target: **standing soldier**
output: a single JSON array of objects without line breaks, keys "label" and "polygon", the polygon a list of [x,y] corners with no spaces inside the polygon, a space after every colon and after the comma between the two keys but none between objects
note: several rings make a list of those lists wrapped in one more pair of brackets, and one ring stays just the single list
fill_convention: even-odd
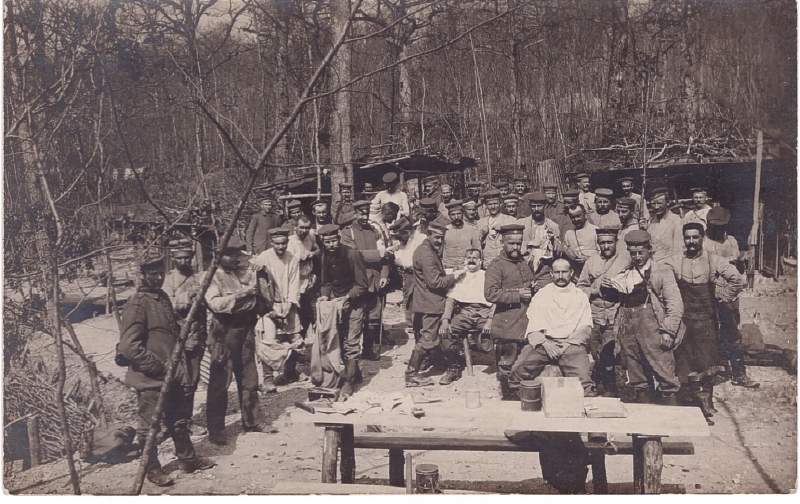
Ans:
[{"label": "standing soldier", "polygon": [[[360,201],[354,205],[358,213],[351,225],[341,230],[341,237],[342,245],[355,249],[363,257],[366,267],[366,273],[368,289],[364,296],[364,331],[361,358],[374,361],[381,359],[374,351],[374,345],[377,341],[381,329],[383,304],[381,300],[382,296],[381,292],[388,283],[389,269],[386,248],[379,231],[372,227],[369,223],[370,202]],[[356,376],[360,375],[356,359],[351,359],[355,361]]]},{"label": "standing soldier", "polygon": [[207,421],[209,441],[220,446],[226,444],[225,431],[225,419],[228,401],[228,387],[233,373],[237,386],[243,427],[246,432],[274,433],[276,430],[260,422],[258,387],[258,375],[255,353],[255,338],[257,281],[243,251],[244,245],[238,237],[234,235],[222,253],[220,264],[205,295],[205,301],[212,315],[209,339],[210,366],[207,403]]},{"label": "standing soldier", "polygon": [[478,212],[478,207],[476,202],[472,200],[468,199],[462,203],[464,224],[470,226],[477,228],[479,219]]},{"label": "standing soldier", "polygon": [[503,399],[510,399],[513,392],[508,384],[511,370],[525,341],[525,329],[528,324],[526,313],[534,291],[533,274],[523,255],[523,239],[524,225],[517,223],[504,225],[500,229],[503,251],[486,269],[484,296],[488,302],[495,304],[495,312],[491,329],[491,335],[494,342],[497,371],[497,377],[500,382]]},{"label": "standing soldier", "polygon": [[624,197],[617,200],[616,210],[620,220],[620,230],[618,236],[618,241],[622,241],[627,234],[631,231],[640,229],[638,217],[635,213],[637,202],[631,198]]},{"label": "standing soldier", "polygon": [[352,196],[352,184],[348,183],[339,183],[340,199],[333,214],[333,223],[341,225],[341,222],[344,215],[354,212]]},{"label": "standing soldier", "polygon": [[515,177],[514,182],[514,187],[518,200],[518,207],[517,218],[524,218],[530,216],[530,206],[528,190],[528,182],[526,177]]},{"label": "standing soldier", "polygon": [[516,219],[518,217],[519,209],[519,199],[515,194],[511,194],[503,197],[502,199],[503,203],[502,204],[505,214]]},{"label": "standing soldier", "polygon": [[[447,291],[455,285],[456,281],[466,275],[464,270],[457,276],[445,273],[441,259],[441,255],[446,227],[438,222],[432,222],[428,227],[427,239],[415,250],[413,257],[414,288],[411,294],[411,307],[414,330],[418,337],[405,374],[405,387],[412,387],[433,385],[430,378],[419,374],[423,359],[441,349],[440,325],[445,306]],[[451,349],[443,353],[449,367],[440,380],[440,384],[446,385],[459,378],[459,370],[456,356]]]},{"label": "standing soldier", "polygon": [[[182,239],[169,244],[176,247],[172,252],[172,258],[177,267],[168,272],[162,288],[171,301],[181,327],[188,323],[187,318],[192,305],[200,291],[200,286],[192,267],[192,259],[194,255],[192,248],[192,241],[188,239]],[[200,365],[205,351],[207,338],[207,314],[205,305],[201,303],[194,319],[184,347],[186,372],[190,384],[185,389],[186,395],[186,404],[191,418],[194,408],[194,396],[200,380]]]},{"label": "standing soldier", "polygon": [[[117,361],[128,364],[125,384],[136,389],[139,419],[137,429],[140,447],[144,448],[151,424],[156,422],[155,411],[168,364],[179,335],[179,327],[168,296],[161,288],[165,278],[165,264],[162,256],[151,255],[144,258],[140,264],[141,282],[136,294],[127,302],[121,316],[122,321],[120,340],[117,351]],[[188,427],[191,417],[191,411],[187,403],[187,389],[192,387],[190,376],[186,376],[183,355],[177,366],[173,381],[164,402],[164,423],[174,442],[176,455],[184,472],[207,469],[215,465],[214,461],[196,455]],[[174,482],[162,469],[157,455],[157,443],[153,441],[146,469],[146,478],[157,486],[166,486]]]},{"label": "standing soldier", "polygon": [[596,236],[596,226],[588,222],[586,212],[582,204],[579,203],[569,207],[568,212],[574,228],[566,233],[562,245],[562,250],[571,262],[574,273],[579,277],[586,260],[591,257],[599,253]]},{"label": "standing soldier", "polygon": [[442,204],[442,196],[439,187],[439,178],[435,175],[428,175],[423,180],[423,190],[425,198],[429,198],[434,200],[437,208],[440,208]]},{"label": "standing soldier", "polygon": [[543,193],[535,192],[530,195],[531,216],[519,219],[518,223],[523,224],[525,228],[523,234],[523,254],[528,257],[528,262],[534,274],[534,281],[539,289],[553,281],[550,273],[552,263],[555,257],[557,238],[560,234],[558,224],[546,218],[544,211],[546,198]]},{"label": "standing soldier", "polygon": [[617,337],[623,351],[628,373],[629,385],[635,390],[637,403],[654,403],[654,391],[650,384],[654,383],[664,405],[679,406],[677,395],[680,388],[680,382],[675,373],[675,360],[673,349],[680,344],[679,330],[684,310],[680,292],[670,269],[666,266],[651,260],[650,236],[646,231],[634,230],[627,234],[625,238],[630,262],[621,273],[614,274],[608,273],[600,282],[600,288],[615,289],[620,293],[620,303],[616,325],[618,329]]},{"label": "standing soldier", "polygon": [[661,185],[650,190],[648,196],[652,209],[652,213],[647,226],[647,231],[651,237],[652,257],[654,261],[660,262],[672,256],[682,254],[684,247],[681,218],[670,211],[668,189]]},{"label": "standing soldier", "polygon": [[480,247],[480,239],[476,227],[464,225],[462,203],[460,200],[452,200],[447,206],[451,224],[448,225],[444,238],[442,257],[443,266],[447,269],[457,269],[464,263],[464,255],[467,250]]},{"label": "standing soldier", "polygon": [[612,208],[613,190],[605,188],[598,188],[595,192],[595,203],[596,207],[594,213],[589,215],[590,222],[599,228],[609,229],[613,228],[620,229],[621,225],[620,219],[617,213]]},{"label": "standing soldier", "polygon": [[408,217],[401,217],[389,229],[397,243],[394,247],[393,259],[394,263],[402,275],[403,281],[403,304],[406,320],[406,330],[407,334],[413,334],[413,315],[410,308],[410,300],[414,282],[413,269],[413,255],[416,248],[428,237],[423,233],[415,229]]},{"label": "standing soldier", "polygon": [[501,254],[503,248],[501,236],[498,230],[502,226],[515,223],[516,219],[507,215],[500,213],[500,193],[496,189],[485,193],[485,204],[488,212],[487,216],[480,219],[478,225],[479,235],[482,243],[484,258],[484,263],[486,267],[497,257]]},{"label": "standing soldier", "polygon": [[623,177],[619,179],[621,186],[623,197],[630,198],[635,202],[634,213],[637,219],[645,220],[649,219],[649,212],[645,201],[642,195],[633,192],[634,186],[634,181],[633,177]]},{"label": "standing soldier", "polygon": [[314,290],[316,282],[315,267],[315,260],[321,256],[321,251],[315,236],[311,234],[311,221],[305,216],[300,217],[295,234],[289,236],[288,245],[288,250],[298,261],[300,285],[300,299],[299,314],[304,333],[313,321],[314,317]]},{"label": "standing soldier", "polygon": [[[736,299],[744,287],[744,280],[734,266],[724,259],[704,251],[703,247],[705,232],[702,224],[695,222],[683,225],[685,249],[683,254],[670,257],[664,263],[673,270],[680,291],[684,306],[683,322],[686,327],[686,334],[681,345],[675,350],[676,369],[682,385],[687,385],[689,374],[713,372],[718,360],[719,326],[716,296],[717,279],[721,278],[725,281],[719,292],[720,299],[725,302],[730,302]],[[713,416],[713,375],[694,384],[694,398],[707,417]],[[703,392],[708,393],[708,403],[704,397]]]},{"label": "standing soldier", "polygon": [[440,188],[442,200],[443,205],[445,206],[451,202],[454,196],[453,187],[449,184],[442,184]]},{"label": "standing soldier", "polygon": [[324,226],[319,232],[323,242],[324,250],[320,267],[321,281],[320,300],[324,301],[344,298],[339,328],[345,364],[342,388],[339,396],[344,399],[352,394],[358,368],[358,360],[361,354],[361,343],[364,320],[365,297],[369,288],[365,260],[358,251],[341,243],[339,227],[333,224]]},{"label": "standing soldier", "polygon": [[331,223],[331,216],[328,208],[328,204],[325,200],[317,199],[312,204],[312,212],[313,220],[312,227],[315,234],[323,225]]},{"label": "standing soldier", "polygon": [[247,244],[247,248],[250,254],[256,255],[265,250],[269,245],[268,230],[281,225],[282,224],[280,216],[274,213],[274,203],[272,199],[268,197],[260,200],[260,211],[253,215],[249,223],[246,234]]},{"label": "standing soldier", "polygon": [[559,238],[563,242],[568,231],[576,229],[575,228],[569,216],[569,208],[574,205],[577,204],[579,195],[579,190],[575,189],[569,189],[563,193],[563,213],[556,215],[553,221],[557,223],[559,227],[560,234]]},{"label": "standing soldier", "polygon": [[297,200],[291,200],[287,205],[287,211],[290,218],[281,226],[284,228],[289,230],[290,234],[294,234],[296,230],[298,220],[304,214],[302,208],[302,203]]},{"label": "standing soldier", "polygon": [[382,241],[387,250],[392,244],[392,238],[390,233],[389,226],[397,220],[399,211],[399,206],[392,202],[387,202],[382,206],[381,211],[374,219],[371,213],[369,224],[379,232]]},{"label": "standing soldier", "polygon": [[377,220],[385,204],[392,203],[398,206],[398,215],[410,215],[410,209],[409,200],[407,194],[401,190],[398,190],[400,181],[396,172],[387,172],[382,179],[386,189],[377,193],[371,202],[370,211],[370,219]]},{"label": "standing soldier", "polygon": [[[747,374],[742,346],[742,338],[738,327],[740,323],[739,296],[731,299],[729,293],[726,289],[726,280],[719,276],[716,280],[715,294],[720,322],[720,337],[719,354],[730,362],[732,377],[730,382],[734,385],[749,388],[757,388],[760,384],[750,379]],[[727,228],[730,218],[730,212],[722,207],[714,207],[707,213],[707,236],[703,243],[704,251],[724,259],[736,266],[740,274],[744,272],[743,263],[747,252],[741,252],[734,236],[727,234]]]},{"label": "standing soldier", "polygon": [[707,223],[707,215],[711,208],[707,203],[707,189],[702,187],[691,188],[692,194],[693,207],[683,216],[683,224],[691,223],[693,222],[700,223],[705,230]]},{"label": "standing soldier", "polygon": [[543,183],[543,190],[546,201],[544,209],[545,218],[555,221],[557,215],[564,213],[564,204],[558,200],[558,184],[554,183]]},{"label": "standing soldier", "polygon": [[481,192],[482,183],[477,181],[472,181],[466,183],[466,191],[467,195],[466,200],[475,202],[479,207],[482,203]]},{"label": "standing soldier", "polygon": [[505,198],[505,196],[509,195],[509,183],[506,181],[499,181],[494,184],[495,188],[500,192],[501,198]]},{"label": "standing soldier", "polygon": [[595,212],[595,194],[591,190],[590,174],[584,173],[580,173],[574,176],[580,191],[579,196],[579,201],[585,208],[587,216]]},{"label": "standing soldier", "polygon": [[616,396],[615,354],[617,355],[615,322],[619,305],[619,291],[603,286],[603,279],[610,275],[616,274],[623,270],[629,263],[627,255],[617,254],[618,229],[597,229],[596,231],[600,253],[589,258],[586,262],[577,284],[588,296],[591,306],[593,325],[589,346],[595,362],[593,376],[595,383],[602,387],[602,396]]}]

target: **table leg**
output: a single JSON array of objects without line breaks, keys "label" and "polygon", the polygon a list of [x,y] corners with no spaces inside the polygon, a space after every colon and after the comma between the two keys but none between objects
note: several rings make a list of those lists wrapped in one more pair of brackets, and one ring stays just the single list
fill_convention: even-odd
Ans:
[{"label": "table leg", "polygon": [[602,451],[595,451],[590,454],[592,473],[592,478],[594,493],[597,494],[608,494],[608,486],[605,459],[605,453]]},{"label": "table leg", "polygon": [[661,491],[661,477],[663,466],[663,450],[661,437],[653,436],[642,436],[632,435],[633,445],[634,471],[634,494],[659,494]]},{"label": "table leg", "polygon": [[341,482],[344,484],[351,484],[355,482],[356,465],[355,461],[354,440],[354,425],[342,425],[341,436]]},{"label": "table leg", "polygon": [[471,377],[474,376],[471,355],[469,345],[469,337],[467,333],[462,340],[464,351],[466,366],[467,375]]},{"label": "table leg", "polygon": [[336,483],[337,479],[336,473],[338,458],[338,453],[341,442],[341,426],[326,426],[323,441],[322,468],[321,483]]},{"label": "table leg", "polygon": [[404,487],[404,468],[405,462],[403,450],[399,449],[393,448],[389,450],[389,478],[391,486]]}]

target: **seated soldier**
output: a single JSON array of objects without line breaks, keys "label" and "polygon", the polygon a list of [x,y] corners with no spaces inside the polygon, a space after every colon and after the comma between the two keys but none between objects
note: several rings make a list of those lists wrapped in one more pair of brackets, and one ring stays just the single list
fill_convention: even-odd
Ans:
[{"label": "seated soldier", "polygon": [[450,346],[453,342],[452,335],[469,336],[474,336],[474,332],[480,332],[480,337],[470,341],[471,346],[477,346],[481,352],[486,353],[490,351],[492,347],[490,336],[494,306],[484,298],[484,284],[485,272],[482,268],[482,255],[480,249],[467,249],[465,254],[466,276],[457,282],[455,286],[448,292],[440,332],[443,338],[443,346],[446,340]]}]

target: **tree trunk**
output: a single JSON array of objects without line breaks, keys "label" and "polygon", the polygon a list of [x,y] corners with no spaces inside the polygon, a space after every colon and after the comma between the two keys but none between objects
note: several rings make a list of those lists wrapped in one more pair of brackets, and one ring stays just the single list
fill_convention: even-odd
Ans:
[{"label": "tree trunk", "polygon": [[[275,5],[278,22],[276,26],[277,38],[277,45],[275,53],[275,68],[277,96],[276,118],[275,125],[284,124],[290,113],[289,84],[288,80],[289,64],[289,28],[291,9],[291,3],[284,0],[277,0]],[[274,157],[276,164],[288,164],[289,156],[288,147],[289,137],[288,133],[281,139],[276,148]],[[276,179],[286,178],[288,174],[288,168],[279,167],[271,172]]]},{"label": "tree trunk", "polygon": [[[339,199],[339,185],[352,180],[351,110],[351,95],[347,90],[335,94],[333,98],[334,104],[334,110],[331,119],[330,159],[332,167],[332,188],[333,205],[337,204]],[[351,45],[345,45],[336,54],[331,64],[332,70],[330,74],[329,87],[335,88],[349,81],[351,77],[351,64],[352,52]],[[330,5],[332,16],[332,31],[339,34],[346,25],[350,14],[351,4],[349,0],[332,0]],[[354,194],[358,189],[353,187]]]}]

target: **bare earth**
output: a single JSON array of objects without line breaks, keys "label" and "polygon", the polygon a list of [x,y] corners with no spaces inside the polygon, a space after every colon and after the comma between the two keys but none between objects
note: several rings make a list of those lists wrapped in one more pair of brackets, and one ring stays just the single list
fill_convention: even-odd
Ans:
[{"label": "bare earth", "polygon": [[[745,390],[726,383],[715,387],[715,403],[719,412],[709,438],[692,438],[696,448],[695,456],[665,456],[662,479],[665,493],[786,493],[795,491],[797,479],[797,378],[776,367],[749,367],[750,376],[762,384],[758,390]],[[145,482],[143,494],[267,494],[278,481],[320,482],[322,430],[311,425],[291,425],[289,418],[294,402],[305,399],[308,381],[280,389],[280,394],[262,397],[262,408],[269,422],[280,428],[279,434],[241,433],[234,385],[230,391],[227,446],[213,446],[202,435],[194,438],[198,453],[215,459],[218,466],[206,471],[187,475],[177,472],[172,441],[166,441],[160,445],[160,460],[176,479],[175,486],[163,489]],[[438,465],[445,494],[449,490],[509,493],[555,493],[542,479],[537,454],[515,453],[441,452],[411,452],[415,463],[432,463]],[[760,283],[742,299],[742,323],[758,321],[767,343],[797,349],[796,277],[778,282]],[[404,363],[413,348],[403,332],[402,312],[397,304],[389,303],[385,323],[400,346],[386,351],[380,363],[364,363],[364,388],[374,392],[403,390]],[[101,373],[122,378],[124,370],[113,363],[113,349],[119,337],[114,316],[99,316],[75,325],[85,350],[93,356]],[[65,494],[71,491],[65,460],[61,460],[7,477],[3,482],[7,492],[31,494]],[[113,465],[79,463],[83,494],[123,494],[130,493],[139,460]],[[460,397],[467,388],[479,388],[483,398],[498,394],[497,383],[487,357],[477,356],[474,377],[465,377],[448,387],[433,386],[438,396]],[[373,450],[356,451],[357,483],[388,485],[388,452]],[[632,492],[632,461],[630,456],[607,457],[608,480],[612,494]],[[205,392],[198,392],[194,424],[201,429],[205,421]],[[591,473],[586,488],[591,491]]]}]

